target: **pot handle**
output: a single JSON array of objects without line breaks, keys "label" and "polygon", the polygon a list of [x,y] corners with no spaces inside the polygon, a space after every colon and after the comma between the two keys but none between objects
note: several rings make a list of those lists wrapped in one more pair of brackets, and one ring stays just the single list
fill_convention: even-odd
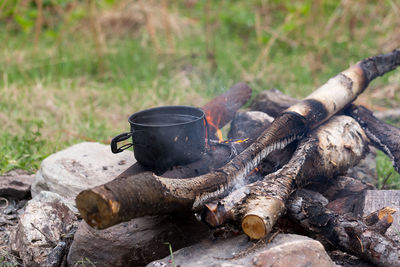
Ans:
[{"label": "pot handle", "polygon": [[119,153],[133,146],[133,143],[125,144],[118,148],[117,143],[129,139],[133,134],[133,132],[125,132],[114,137],[111,142],[111,150],[114,154]]}]

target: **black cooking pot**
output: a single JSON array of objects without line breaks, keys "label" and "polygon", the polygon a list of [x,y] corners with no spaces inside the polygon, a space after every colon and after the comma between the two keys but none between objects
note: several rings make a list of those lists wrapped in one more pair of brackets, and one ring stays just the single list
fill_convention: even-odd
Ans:
[{"label": "black cooking pot", "polygon": [[[134,145],[134,154],[137,161],[143,165],[154,170],[165,170],[172,166],[190,163],[199,159],[205,150],[206,124],[205,114],[202,110],[194,107],[186,106],[164,106],[145,110],[135,113],[129,117],[129,122],[131,126],[131,131],[119,135],[113,138],[111,142],[111,149],[113,153],[118,153]],[[118,148],[117,143],[127,139],[132,137],[132,143],[123,145]]]}]

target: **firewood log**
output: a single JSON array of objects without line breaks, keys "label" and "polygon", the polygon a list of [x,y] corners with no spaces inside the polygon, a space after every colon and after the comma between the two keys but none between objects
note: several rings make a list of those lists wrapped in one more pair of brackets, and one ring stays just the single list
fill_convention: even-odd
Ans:
[{"label": "firewood log", "polygon": [[287,95],[276,89],[272,89],[270,90],[262,91],[255,97],[250,106],[251,110],[264,112],[273,117],[277,117],[282,111],[301,101],[291,97]]},{"label": "firewood log", "polygon": [[285,210],[285,202],[294,189],[294,182],[299,186],[304,186],[314,178],[322,176],[327,177],[333,177],[346,172],[348,168],[358,163],[364,156],[368,149],[368,142],[364,132],[355,120],[347,116],[335,116],[326,123],[311,132],[306,138],[302,140],[289,162],[279,170],[266,176],[263,180],[243,187],[234,191],[219,202],[218,207],[211,210],[205,209],[202,216],[205,221],[212,226],[216,226],[228,219],[239,220],[243,217],[242,224],[243,231],[251,238],[260,239],[269,233],[277,220]]},{"label": "firewood log", "polygon": [[354,118],[358,121],[365,131],[370,140],[373,145],[385,153],[392,161],[394,167],[397,172],[400,173],[400,129],[394,126],[388,124],[378,119],[367,109],[365,107],[353,105],[347,109],[346,113]]},{"label": "firewood log", "polygon": [[[363,60],[334,77],[299,103],[293,105],[284,111],[275,119],[271,125],[249,148],[218,171],[226,173],[222,185],[219,183],[214,186],[213,190],[208,186],[207,191],[197,195],[193,205],[195,209],[200,207],[208,201],[222,196],[237,183],[242,183],[248,173],[253,169],[274,150],[284,147],[289,143],[303,136],[306,131],[316,127],[349,104],[360,94],[373,79],[386,73],[396,68],[400,63],[400,49],[387,54],[380,55]],[[209,177],[208,181],[213,178]]]},{"label": "firewood log", "polygon": [[375,231],[383,235],[391,225],[393,223],[393,219],[392,214],[393,214],[398,211],[390,207],[384,207],[368,215],[363,218],[364,223],[371,228],[372,226],[374,230]]},{"label": "firewood log", "polygon": [[363,193],[367,190],[372,190],[376,189],[372,184],[366,183],[354,178],[346,176],[338,176],[336,177],[323,178],[319,177],[313,180],[311,184],[307,186],[307,188],[320,193],[330,201],[326,206],[326,207],[331,210],[338,214],[354,213],[355,214],[359,212],[358,210],[359,204],[363,197]]},{"label": "firewood log", "polygon": [[[392,161],[397,172],[400,172],[400,129],[392,125],[390,125],[382,121],[382,114],[376,117],[374,115],[370,110],[362,106],[350,105],[345,111],[346,114],[356,119],[360,124],[370,139],[373,146],[387,154]],[[287,105],[285,101],[295,104],[301,101],[286,95],[275,89],[270,90],[264,91],[257,95],[251,106],[254,110],[262,111],[274,116],[285,109]]]},{"label": "firewood log", "polygon": [[349,104],[365,89],[369,82],[400,65],[400,50],[396,50],[390,53],[366,59],[349,68],[333,78],[305,99],[289,108],[276,118],[268,129],[264,131],[254,143],[224,166],[208,174],[186,179],[173,179],[160,177],[150,172],[141,173],[135,176],[129,176],[123,175],[108,183],[82,192],[76,198],[77,206],[85,220],[92,226],[101,228],[108,227],[122,221],[141,216],[176,211],[182,209],[199,209],[209,201],[226,195],[234,186],[244,182],[248,174],[266,158],[271,152],[284,147],[295,140],[303,137],[308,130],[316,127]]},{"label": "firewood log", "polygon": [[[288,200],[288,215],[309,231],[323,236],[331,243],[343,249],[348,252],[379,266],[400,266],[400,246],[382,234],[390,223],[390,212],[383,216],[374,224],[369,226],[361,220],[348,215],[338,215],[323,206],[309,191],[306,192],[299,190]],[[381,228],[381,231],[376,229]]]}]

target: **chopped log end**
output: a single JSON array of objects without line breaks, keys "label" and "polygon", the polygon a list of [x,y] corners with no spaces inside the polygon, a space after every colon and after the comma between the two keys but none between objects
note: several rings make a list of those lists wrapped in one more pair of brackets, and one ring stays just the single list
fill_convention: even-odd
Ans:
[{"label": "chopped log end", "polygon": [[363,218],[363,220],[370,229],[377,232],[381,234],[385,234],[388,228],[391,226],[393,222],[393,218],[392,213],[393,215],[396,211],[396,210],[390,207],[385,207],[371,213]]},{"label": "chopped log end", "polygon": [[390,207],[386,207],[379,210],[378,215],[379,220],[380,220],[386,216],[388,217],[388,220],[391,224],[393,221],[393,217],[391,215],[395,213],[396,211],[397,210]]},{"label": "chopped log end", "polygon": [[224,206],[219,203],[215,201],[211,202],[204,205],[203,210],[201,214],[201,220],[208,225],[212,227],[217,227],[229,221],[234,219],[233,215],[230,211],[226,211]]},{"label": "chopped log end", "polygon": [[247,214],[243,219],[242,224],[242,228],[246,235],[253,239],[260,239],[266,236],[267,234],[267,225],[263,218],[257,215],[251,214]]},{"label": "chopped log end", "polygon": [[114,225],[120,221],[118,213],[120,206],[119,202],[114,199],[107,196],[107,192],[96,192],[92,190],[85,190],[80,193],[76,198],[76,204],[79,211],[83,219],[92,227],[98,229],[104,229],[113,225]]},{"label": "chopped log end", "polygon": [[269,234],[273,226],[277,220],[283,212],[285,208],[284,201],[276,198],[272,198],[264,196],[258,196],[256,197],[247,199],[244,210],[248,210],[242,220],[242,229],[246,235],[253,239],[260,239],[264,237]]}]

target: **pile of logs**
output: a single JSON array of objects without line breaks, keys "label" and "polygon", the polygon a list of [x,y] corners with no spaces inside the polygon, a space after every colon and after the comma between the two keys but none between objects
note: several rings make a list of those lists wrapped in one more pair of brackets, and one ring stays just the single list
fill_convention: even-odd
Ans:
[{"label": "pile of logs", "polygon": [[[191,211],[198,213],[203,221],[211,227],[219,227],[224,224],[234,224],[239,222],[244,233],[253,239],[261,239],[269,234],[280,217],[285,213],[304,228],[325,238],[331,243],[348,252],[376,264],[388,266],[400,266],[400,246],[385,236],[386,229],[392,224],[394,210],[388,207],[361,219],[349,215],[348,207],[357,200],[352,193],[337,199],[345,204],[339,208],[321,202],[316,192],[301,189],[311,184],[336,184],[339,180],[345,183],[354,183],[353,179],[344,176],[349,168],[357,164],[367,154],[369,145],[373,145],[387,154],[392,160],[396,171],[400,172],[400,130],[377,119],[366,108],[351,104],[365,89],[372,80],[400,66],[400,49],[390,53],[365,59],[334,77],[303,100],[296,100],[273,90],[269,91],[269,99],[252,103],[252,109],[262,111],[275,118],[272,122],[248,129],[246,138],[242,142],[210,143],[210,150],[199,161],[183,166],[177,166],[160,176],[136,163],[109,183],[81,192],[76,199],[77,206],[83,218],[90,226],[101,229],[138,217],[176,212]],[[215,113],[223,116],[210,122],[220,128],[231,121],[236,112],[251,97],[251,90],[245,83],[239,83],[203,107],[209,120],[213,120]],[[356,186],[349,186],[349,192],[369,189],[368,185],[356,182]],[[232,134],[231,139],[243,138]]]}]

